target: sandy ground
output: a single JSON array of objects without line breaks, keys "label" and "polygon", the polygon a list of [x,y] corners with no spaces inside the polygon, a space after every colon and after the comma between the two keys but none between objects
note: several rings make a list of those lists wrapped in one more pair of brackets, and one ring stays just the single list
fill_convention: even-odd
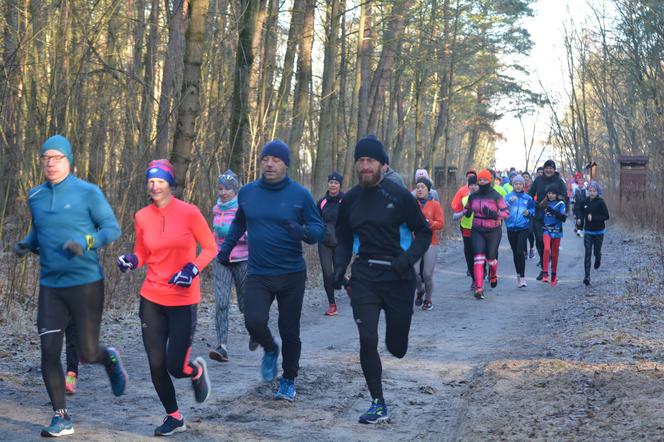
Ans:
[{"label": "sandy ground", "polygon": [[[516,289],[510,249],[505,234],[500,249],[500,281],[497,289],[488,289],[485,301],[477,301],[470,295],[460,241],[445,241],[438,263],[432,312],[415,309],[408,355],[401,361],[389,355],[381,341],[384,388],[392,418],[391,423],[368,427],[357,423],[357,417],[367,409],[370,400],[359,364],[357,333],[346,294],[338,292],[339,316],[324,318],[325,296],[321,290],[307,291],[302,320],[302,354],[296,401],[291,404],[271,399],[277,383],[266,384],[259,380],[260,349],[252,354],[247,348],[248,338],[235,305],[231,311],[232,326],[229,349],[232,361],[224,364],[208,361],[214,391],[206,404],[195,404],[188,380],[175,380],[178,399],[190,430],[174,437],[180,440],[352,440],[363,441],[396,440],[519,440],[530,439],[583,440],[619,438],[621,431],[629,439],[642,435],[654,440],[664,422],[634,423],[632,409],[622,412],[626,404],[642,401],[641,407],[656,407],[664,386],[661,381],[663,371],[655,362],[643,361],[635,365],[632,357],[615,364],[598,357],[591,362],[579,361],[580,352],[560,324],[591,325],[592,339],[604,339],[604,332],[599,332],[597,317],[573,322],[567,312],[586,316],[587,310],[575,311],[576,299],[594,299],[581,284],[582,241],[568,234],[562,243],[559,286],[551,288],[535,281],[535,260],[527,261],[528,288]],[[103,341],[120,349],[131,379],[127,393],[118,399],[112,395],[102,367],[82,366],[77,394],[67,401],[77,432],[69,440],[152,440],[154,427],[160,424],[164,413],[151,384],[136,311],[126,313],[108,312],[102,327]],[[4,326],[0,356],[0,440],[38,440],[40,428],[51,419],[50,404],[41,378],[38,340],[34,333],[33,317]],[[193,355],[205,355],[214,343],[214,306],[208,293],[199,311],[199,322]],[[619,252],[605,258],[605,268],[595,276],[593,290],[601,291],[605,281],[630,279],[611,272],[611,259],[622,259]],[[639,399],[630,397],[630,391],[647,388],[650,392]],[[586,341],[572,325],[566,332],[581,343]],[[606,428],[606,433],[593,433],[594,428]],[[617,378],[626,381],[610,388]],[[618,415],[624,425],[615,422]]]}]

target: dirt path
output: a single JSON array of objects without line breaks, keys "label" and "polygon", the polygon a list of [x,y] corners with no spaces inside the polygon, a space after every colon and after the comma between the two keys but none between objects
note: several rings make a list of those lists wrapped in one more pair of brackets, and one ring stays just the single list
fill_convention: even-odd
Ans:
[{"label": "dirt path", "polygon": [[[561,253],[561,281],[554,290],[535,281],[535,259],[527,262],[528,289],[516,289],[511,254],[505,235],[500,250],[500,283],[496,289],[488,289],[486,299],[480,303],[470,296],[460,241],[447,241],[439,257],[433,311],[415,310],[408,355],[402,361],[391,357],[381,343],[385,395],[392,415],[392,423],[378,426],[364,426],[357,423],[357,418],[368,406],[369,398],[359,364],[357,334],[346,295],[339,295],[339,316],[332,318],[322,317],[324,294],[320,291],[307,292],[301,332],[303,344],[300,375],[297,381],[298,399],[292,404],[273,401],[272,396],[276,383],[266,384],[259,380],[260,351],[249,353],[239,313],[232,309],[231,362],[224,364],[208,361],[214,390],[210,400],[202,405],[195,404],[187,380],[175,381],[181,408],[190,430],[177,436],[177,440],[355,440],[359,441],[400,440],[457,440],[466,412],[465,395],[476,368],[500,359],[525,359],[540,356],[545,346],[544,325],[551,312],[580,287],[578,261],[582,251],[581,240],[567,236],[563,241]],[[148,440],[164,412],[151,385],[136,314],[123,317],[108,317],[103,327],[104,341],[120,348],[130,375],[129,393],[118,399],[111,395],[105,374],[100,367],[82,367],[78,393],[69,399],[68,406],[74,417],[76,433],[67,440]],[[50,418],[50,407],[39,370],[38,342],[32,335],[32,324],[21,324],[8,331],[0,351],[0,440],[39,440],[39,430]],[[194,355],[205,354],[214,339],[213,310],[211,304],[201,305]]]}]

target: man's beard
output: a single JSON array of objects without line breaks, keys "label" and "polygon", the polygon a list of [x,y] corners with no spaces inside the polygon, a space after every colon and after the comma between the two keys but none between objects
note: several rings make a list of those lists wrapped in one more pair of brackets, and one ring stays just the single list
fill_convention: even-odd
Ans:
[{"label": "man's beard", "polygon": [[382,171],[379,169],[377,172],[370,175],[364,174],[358,171],[357,174],[359,183],[362,187],[366,188],[373,187],[378,184],[382,177]]}]

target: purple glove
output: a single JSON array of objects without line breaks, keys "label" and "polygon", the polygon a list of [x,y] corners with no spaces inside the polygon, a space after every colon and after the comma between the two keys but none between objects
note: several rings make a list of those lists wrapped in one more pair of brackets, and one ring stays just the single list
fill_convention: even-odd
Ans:
[{"label": "purple glove", "polygon": [[288,233],[291,238],[297,241],[301,241],[307,236],[307,231],[305,227],[299,224],[294,222],[290,222],[287,227]]},{"label": "purple glove", "polygon": [[171,277],[168,283],[171,284],[186,288],[190,287],[195,277],[198,276],[199,272],[198,268],[192,263],[187,263],[182,269]]},{"label": "purple glove", "polygon": [[124,273],[130,270],[135,270],[138,266],[138,257],[134,254],[127,254],[118,257],[116,263],[120,271]]}]

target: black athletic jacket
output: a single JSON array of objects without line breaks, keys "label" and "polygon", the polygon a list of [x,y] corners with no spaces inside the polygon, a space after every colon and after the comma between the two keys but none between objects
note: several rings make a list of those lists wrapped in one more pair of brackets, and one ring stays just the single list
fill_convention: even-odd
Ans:
[{"label": "black athletic jacket", "polygon": [[[585,226],[585,230],[592,231],[601,231],[605,229],[605,221],[609,219],[609,214],[608,209],[603,199],[599,195],[593,199],[587,197],[583,203],[582,214]],[[592,221],[588,221],[587,217],[590,213],[592,216]]]},{"label": "black athletic jacket", "polygon": [[550,177],[546,177],[545,175],[539,176],[535,179],[528,192],[532,198],[536,198],[537,202],[535,212],[535,218],[542,219],[543,217],[543,210],[540,206],[540,204],[546,197],[546,190],[550,185],[554,185],[561,200],[561,198],[565,201],[566,207],[569,203],[569,200],[567,196],[567,187],[557,171]]},{"label": "black athletic jacket", "polygon": [[319,200],[317,205],[320,211],[321,217],[326,226],[326,235],[321,243],[329,247],[335,247],[337,242],[336,239],[335,228],[340,204],[344,197],[344,192],[340,192],[336,196],[332,197],[327,192],[324,197]]},{"label": "black athletic jacket", "polygon": [[[336,227],[337,245],[334,259],[335,269],[346,268],[352,256],[354,235],[359,237],[359,257],[352,266],[352,278],[387,281],[403,279],[389,266],[369,264],[368,259],[387,261],[405,253],[411,266],[424,255],[430,245],[432,234],[416,200],[407,189],[388,180],[382,180],[377,186],[366,189],[358,184],[345,194],[340,206]],[[400,227],[404,223],[415,236],[406,252],[400,246]]]}]

